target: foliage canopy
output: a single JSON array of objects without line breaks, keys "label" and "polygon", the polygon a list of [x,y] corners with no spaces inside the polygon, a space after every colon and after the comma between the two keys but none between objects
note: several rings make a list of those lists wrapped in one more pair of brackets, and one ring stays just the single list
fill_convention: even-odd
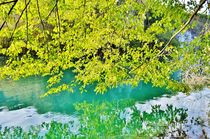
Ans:
[{"label": "foliage canopy", "polygon": [[[0,5],[0,21],[1,25],[0,36],[0,55],[6,57],[6,61],[0,68],[0,79],[8,78],[17,79],[24,77],[36,75],[48,76],[52,77],[48,80],[50,91],[47,93],[56,93],[62,90],[72,90],[74,83],[81,84],[84,89],[88,84],[96,83],[95,92],[105,92],[107,88],[111,88],[123,84],[128,84],[137,85],[141,79],[147,82],[152,82],[155,86],[166,87],[173,90],[186,91],[186,85],[181,82],[172,79],[171,76],[175,71],[180,70],[184,73],[190,73],[207,75],[209,71],[208,63],[209,57],[210,31],[206,30],[200,34],[189,44],[182,44],[183,48],[180,47],[181,44],[174,39],[171,44],[164,48],[168,41],[175,31],[179,29],[188,18],[190,11],[187,11],[187,6],[176,0],[109,0],[54,0],[15,0],[9,3]],[[63,71],[70,69],[76,73],[75,80],[68,83],[56,86],[63,76]],[[1,4],[5,0],[0,0]]]}]

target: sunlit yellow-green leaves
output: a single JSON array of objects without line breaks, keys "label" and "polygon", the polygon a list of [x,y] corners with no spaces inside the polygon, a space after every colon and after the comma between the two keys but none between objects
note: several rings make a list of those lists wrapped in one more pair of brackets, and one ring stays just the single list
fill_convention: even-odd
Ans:
[{"label": "sunlit yellow-green leaves", "polygon": [[[208,53],[210,47],[205,45],[209,42],[209,33],[201,40],[190,48],[179,49],[179,43],[173,43],[166,49],[167,53],[159,56],[159,53],[175,30],[181,27],[189,14],[185,13],[185,9],[176,2],[161,0],[146,0],[142,1],[134,0],[108,0],[59,0],[56,5],[56,1],[44,0],[31,0],[29,5],[20,18],[21,13],[29,0],[19,0],[9,16],[6,16],[12,4],[0,6],[0,24],[6,19],[6,24],[0,32],[0,55],[4,56],[8,58],[6,65],[0,66],[0,78],[3,79],[8,77],[15,79],[35,75],[50,76],[48,87],[52,89],[46,94],[56,93],[63,90],[72,90],[72,82],[61,85],[58,83],[62,79],[64,70],[71,69],[76,73],[75,82],[82,84],[83,88],[89,84],[96,83],[96,92],[104,92],[109,88],[115,87],[121,84],[128,84],[137,85],[141,79],[147,82],[151,82],[156,86],[166,86],[171,89],[175,89],[184,90],[183,85],[171,79],[171,74],[179,69],[184,71],[192,62],[196,61],[205,54],[203,61],[209,60]],[[198,44],[202,49],[194,54],[192,47]],[[181,56],[185,59],[179,60]]]}]

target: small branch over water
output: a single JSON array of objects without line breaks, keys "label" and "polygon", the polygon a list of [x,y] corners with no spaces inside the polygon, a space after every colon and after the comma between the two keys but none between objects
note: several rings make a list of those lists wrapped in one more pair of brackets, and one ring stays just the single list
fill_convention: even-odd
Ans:
[{"label": "small branch over water", "polygon": [[178,34],[184,30],[193,19],[198,12],[202,7],[203,5],[207,0],[202,0],[198,6],[190,17],[184,25],[172,36],[165,46],[159,53],[158,55],[161,55],[164,51],[166,48],[167,47],[169,46],[172,41]]}]

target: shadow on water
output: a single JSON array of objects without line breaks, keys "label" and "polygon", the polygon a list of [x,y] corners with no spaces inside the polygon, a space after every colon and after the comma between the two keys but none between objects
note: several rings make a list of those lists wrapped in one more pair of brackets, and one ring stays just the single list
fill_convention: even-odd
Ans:
[{"label": "shadow on water", "polygon": [[[106,101],[117,101],[123,99],[132,99],[136,101],[142,101],[155,98],[162,95],[167,93],[166,89],[153,87],[151,83],[146,84],[141,81],[138,86],[134,88],[125,85],[113,89],[109,89],[105,94],[94,94],[94,86],[88,87],[87,92],[81,94],[78,88],[74,90],[74,93],[72,93],[65,91],[61,93],[49,96],[44,98],[40,98],[40,95],[46,92],[47,81],[47,77],[30,77],[28,78],[21,79],[18,81],[14,81],[8,80],[0,81],[0,107],[5,106],[9,108],[9,110],[19,109],[20,108],[29,106],[33,106],[37,109],[39,113],[45,113],[50,111],[53,112],[57,112],[69,114],[75,112],[73,104],[80,102],[86,101],[90,102],[95,101],[101,102]],[[64,78],[61,82],[68,82],[74,78],[74,74],[71,72],[65,72]]]}]

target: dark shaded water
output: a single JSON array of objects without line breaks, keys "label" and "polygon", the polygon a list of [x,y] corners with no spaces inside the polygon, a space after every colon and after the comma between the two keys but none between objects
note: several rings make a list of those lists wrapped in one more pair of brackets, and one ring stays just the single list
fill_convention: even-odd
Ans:
[{"label": "dark shaded water", "polygon": [[[78,88],[72,93],[65,91],[61,93],[49,96],[44,98],[40,98],[40,95],[46,92],[47,78],[45,77],[31,77],[29,78],[25,78],[18,81],[14,81],[8,80],[0,81],[0,107],[5,106],[11,110],[18,109],[29,106],[33,106],[37,109],[39,113],[45,113],[50,111],[70,114],[74,112],[74,108],[73,104],[80,102],[86,101],[90,102],[95,101],[93,102],[100,101],[98,102],[107,101],[117,101],[123,99],[132,99],[136,101],[142,101],[154,98],[168,92],[164,89],[153,87],[152,88],[152,84],[147,84],[140,82],[138,86],[134,88],[130,86],[121,86],[114,89],[110,89],[104,94],[94,94],[94,86],[88,87],[87,92],[81,94]],[[64,78],[61,82],[68,82],[74,78],[74,74],[70,72],[65,72]]]}]

